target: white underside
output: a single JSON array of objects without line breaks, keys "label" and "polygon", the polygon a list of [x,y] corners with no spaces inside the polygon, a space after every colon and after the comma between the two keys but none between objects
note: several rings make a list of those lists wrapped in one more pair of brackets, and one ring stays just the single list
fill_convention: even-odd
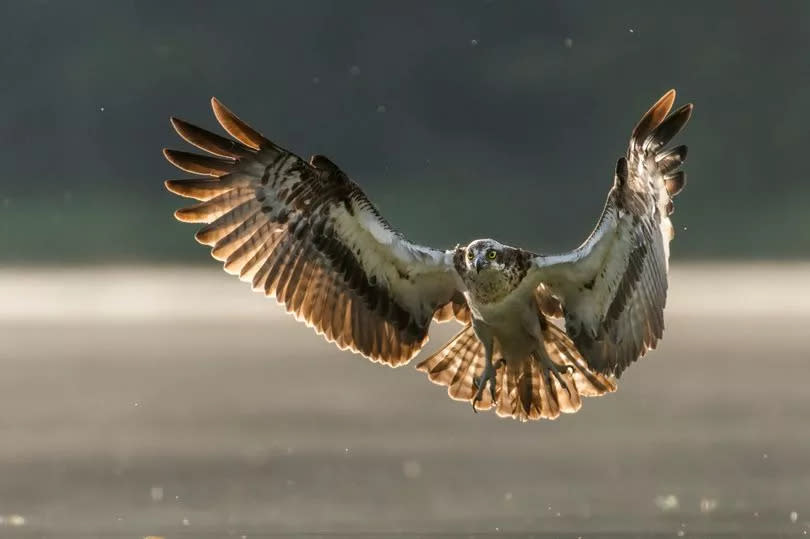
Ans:
[{"label": "white underside", "polygon": [[523,361],[542,341],[542,333],[538,318],[537,308],[533,298],[528,298],[516,292],[506,297],[503,301],[484,304],[478,304],[468,295],[467,300],[476,321],[476,332],[482,340],[491,337],[496,341],[496,353],[500,353],[507,361]]}]

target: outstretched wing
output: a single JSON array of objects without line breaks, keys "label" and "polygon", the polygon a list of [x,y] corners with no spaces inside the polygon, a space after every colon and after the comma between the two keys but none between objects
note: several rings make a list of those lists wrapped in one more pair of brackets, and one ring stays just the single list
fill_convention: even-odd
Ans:
[{"label": "outstretched wing", "polygon": [[212,98],[213,112],[222,126],[235,140],[228,139],[173,118],[171,123],[182,138],[213,156],[165,149],[165,158],[182,170],[209,178],[167,180],[166,187],[173,193],[202,201],[194,206],[177,210],[175,217],[181,221],[206,224],[195,236],[198,242],[211,246],[213,257],[224,262],[225,271],[252,283],[253,288],[275,298],[300,320],[305,321],[328,340],[377,361],[396,367],[410,360],[426,342],[428,329],[435,312],[438,319],[466,318],[466,305],[452,263],[452,251],[441,251],[412,244],[388,225],[356,184],[324,156],[313,156],[309,163],[279,147],[240,120],[217,100]]},{"label": "outstretched wing", "polygon": [[679,168],[686,158],[687,146],[663,149],[688,121],[693,107],[690,103],[670,114],[676,91],[670,90],[642,117],[632,134],[628,151],[617,163],[614,185],[609,193],[604,211],[598,224],[588,239],[577,249],[567,254],[555,256],[539,256],[534,259],[531,282],[541,282],[562,302],[566,331],[591,367],[601,373],[619,375],[631,363],[656,346],[664,330],[663,310],[666,303],[669,243],[675,233],[669,218],[673,210],[672,198],[685,186],[685,175]]}]

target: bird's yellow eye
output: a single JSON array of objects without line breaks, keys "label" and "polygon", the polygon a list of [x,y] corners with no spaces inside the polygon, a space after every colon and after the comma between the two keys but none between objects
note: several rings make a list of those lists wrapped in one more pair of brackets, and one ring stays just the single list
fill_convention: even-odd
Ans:
[{"label": "bird's yellow eye", "polygon": [[497,255],[496,251],[492,250],[490,250],[489,252],[488,250],[487,257],[488,259],[493,260],[495,259]]},{"label": "bird's yellow eye", "polygon": [[468,259],[471,260],[474,258],[474,253],[472,251],[468,251],[467,256]]}]

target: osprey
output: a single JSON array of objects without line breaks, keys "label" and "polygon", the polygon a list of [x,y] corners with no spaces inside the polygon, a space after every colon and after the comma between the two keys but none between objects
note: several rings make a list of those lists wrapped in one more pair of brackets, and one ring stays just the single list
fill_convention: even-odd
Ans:
[{"label": "osprey", "polygon": [[455,320],[465,327],[441,349],[417,365],[433,382],[447,387],[451,398],[470,402],[476,411],[494,408],[498,415],[523,420],[549,418],[579,410],[582,396],[597,396],[616,390],[616,379],[632,363],[656,346],[663,333],[671,227],[672,199],[685,185],[684,171],[679,170],[687,155],[687,146],[665,147],[687,122],[693,109],[690,103],[670,114],[676,91],[670,90],[642,117],[632,133],[626,154],[619,159],[601,218],[590,236],[573,251],[548,257],[484,238],[446,251],[414,244],[390,226],[356,184],[328,158],[317,154],[306,161],[280,147],[243,122],[216,99],[211,99],[214,115],[232,140],[172,117],[172,124],[181,137],[212,156],[165,149],[165,156],[174,166],[203,178],[169,180],[164,183],[170,192],[202,202],[175,212],[179,221],[206,224],[195,235],[199,243],[211,246],[213,258],[224,262],[224,269],[280,303],[289,312],[334,344],[395,368],[409,362],[426,343],[431,322]]}]

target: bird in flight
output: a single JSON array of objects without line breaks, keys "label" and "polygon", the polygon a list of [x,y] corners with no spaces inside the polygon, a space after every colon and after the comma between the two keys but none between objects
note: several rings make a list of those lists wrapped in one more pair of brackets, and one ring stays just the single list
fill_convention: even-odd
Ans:
[{"label": "bird in flight", "polygon": [[215,118],[232,138],[216,135],[179,119],[170,119],[179,136],[210,155],[165,149],[163,154],[176,167],[199,177],[165,181],[168,191],[201,202],[174,212],[179,221],[205,224],[195,235],[198,242],[211,246],[212,257],[225,263],[224,269],[275,300],[333,344],[394,368],[408,363],[426,343],[431,322],[455,320],[465,327],[438,351],[417,365],[433,382],[447,387],[450,398],[470,402],[475,410],[494,409],[497,415],[521,420],[552,419],[581,408],[581,398],[616,391],[616,381],[624,369],[654,347],[662,337],[668,281],[669,243],[673,236],[673,197],[683,189],[686,146],[665,147],[690,119],[691,103],[670,113],[676,94],[671,89],[650,108],[633,130],[626,154],[619,158],[602,215],[590,236],[576,250],[556,255],[537,254],[490,239],[480,239],[445,251],[414,244],[390,226],[354,181],[327,157],[314,154],[308,162],[280,147],[242,121],[215,98],[211,101]]}]

